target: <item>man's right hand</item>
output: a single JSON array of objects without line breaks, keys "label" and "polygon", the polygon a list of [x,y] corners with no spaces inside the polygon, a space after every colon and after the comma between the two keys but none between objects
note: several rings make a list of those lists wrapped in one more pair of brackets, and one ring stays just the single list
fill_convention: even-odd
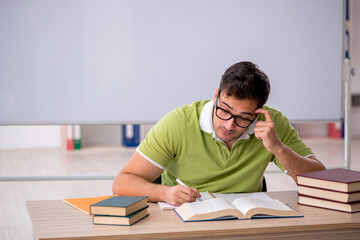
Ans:
[{"label": "man's right hand", "polygon": [[152,163],[135,151],[133,155],[116,177],[113,184],[113,194],[117,195],[132,196],[149,196],[148,201],[153,202],[163,201],[173,205],[178,206],[186,202],[192,202],[201,196],[197,189],[180,185],[172,186],[161,185],[152,183],[152,181],[158,178],[161,174],[163,170]]},{"label": "man's right hand", "polygon": [[166,194],[166,202],[172,205],[177,206],[184,204],[182,203],[190,202],[194,202],[196,199],[201,197],[201,195],[197,189],[180,185],[176,185],[176,186],[169,187]]}]

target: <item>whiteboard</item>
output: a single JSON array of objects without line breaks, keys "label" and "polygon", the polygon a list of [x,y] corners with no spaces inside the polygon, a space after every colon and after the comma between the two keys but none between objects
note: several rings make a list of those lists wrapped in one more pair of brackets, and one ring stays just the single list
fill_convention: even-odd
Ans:
[{"label": "whiteboard", "polygon": [[196,101],[212,98],[226,68],[239,61],[252,61],[270,77],[271,93],[267,104],[280,110],[293,121],[337,120],[342,118],[343,9],[343,0],[250,0],[246,1],[234,0],[82,0],[37,0],[23,1],[1,0],[0,8],[0,124],[99,124],[154,123],[172,109]]}]

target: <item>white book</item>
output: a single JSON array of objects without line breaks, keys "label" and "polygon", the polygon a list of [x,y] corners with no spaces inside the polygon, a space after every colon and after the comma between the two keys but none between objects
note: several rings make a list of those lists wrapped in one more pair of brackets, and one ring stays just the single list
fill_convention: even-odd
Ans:
[{"label": "white book", "polygon": [[174,209],[174,210],[184,222],[201,221],[232,219],[240,219],[263,218],[274,217],[272,218],[289,217],[300,217],[304,216],[287,205],[275,199],[268,200],[255,198],[244,197],[240,197],[231,202],[223,198],[215,198],[189,203],[185,203],[179,207]]},{"label": "white book", "polygon": [[[227,194],[217,193],[201,192],[201,201],[214,198],[222,198],[228,201],[228,202],[232,202],[237,199],[240,198],[252,198],[266,200],[272,200],[267,194],[263,192],[247,193],[237,193]],[[167,211],[168,210],[172,210],[180,206],[177,206],[171,205],[165,202],[158,202],[159,207],[160,205],[161,210]],[[198,201],[200,200],[195,200]]]}]

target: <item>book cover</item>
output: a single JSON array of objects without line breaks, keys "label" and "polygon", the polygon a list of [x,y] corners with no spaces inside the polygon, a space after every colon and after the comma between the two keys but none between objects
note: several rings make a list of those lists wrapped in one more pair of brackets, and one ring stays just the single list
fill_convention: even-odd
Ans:
[{"label": "book cover", "polygon": [[74,125],[74,149],[77,150],[81,149],[81,125]]},{"label": "book cover", "polygon": [[311,186],[319,188],[344,192],[353,192],[360,191],[360,172],[352,170],[338,168],[336,169],[325,170],[319,171],[306,173],[297,175],[298,184],[305,186]]},{"label": "book cover", "polygon": [[91,197],[83,198],[79,198],[63,199],[64,202],[69,205],[87,214],[90,214],[90,205],[91,205],[98,202],[112,197],[116,195],[108,195],[110,196]]},{"label": "book cover", "polygon": [[343,134],[342,136],[343,130],[342,123],[340,122],[337,122],[333,123],[328,123],[328,137],[333,138],[342,138]]},{"label": "book cover", "polygon": [[69,150],[69,151],[74,149],[74,145],[73,130],[73,126],[71,125],[67,125],[67,150]]},{"label": "book cover", "polygon": [[335,210],[345,212],[351,213],[360,212],[360,202],[346,203],[328,200],[313,197],[307,196],[299,195],[299,199],[298,203],[304,205],[322,208]]},{"label": "book cover", "polygon": [[129,124],[125,125],[123,125],[123,129],[122,127],[123,133],[123,145],[127,147],[135,147],[139,145],[140,143],[140,125],[136,124],[135,125]]},{"label": "book cover", "polygon": [[119,225],[128,226],[132,225],[146,217],[149,216],[148,211],[148,206],[145,207],[127,216],[118,216],[98,215],[94,215],[92,219],[93,223],[93,224],[106,225]]},{"label": "book cover", "polygon": [[66,151],[67,149],[67,126],[65,125],[61,125],[61,145],[62,149]]},{"label": "book cover", "polygon": [[240,219],[263,218],[274,217],[272,218],[287,217],[302,217],[304,216],[287,205],[282,203],[278,200],[266,200],[250,198],[240,198],[235,200],[231,203],[221,198],[214,198],[212,199],[190,203],[185,203],[174,210],[184,222],[201,221],[206,221],[230,219]]},{"label": "book cover", "polygon": [[333,190],[329,190],[312,187],[305,186],[299,185],[298,188],[298,193],[302,195],[305,195],[320,198],[336,201],[347,203],[349,202],[353,202],[360,201],[360,191],[358,192],[351,192],[351,193],[335,191]]},{"label": "book cover", "polygon": [[126,216],[138,210],[147,206],[147,196],[114,196],[112,197],[104,200],[93,204],[90,206],[90,214],[101,215],[107,215]]}]

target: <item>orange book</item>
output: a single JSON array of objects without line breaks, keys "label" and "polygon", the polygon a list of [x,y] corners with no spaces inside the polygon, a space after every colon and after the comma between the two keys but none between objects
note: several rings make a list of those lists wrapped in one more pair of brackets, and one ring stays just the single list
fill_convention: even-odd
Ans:
[{"label": "orange book", "polygon": [[90,213],[90,205],[91,205],[109,198],[114,196],[116,195],[110,195],[108,196],[93,197],[83,198],[77,198],[67,199],[63,199],[64,202],[73,207],[89,215]]}]

